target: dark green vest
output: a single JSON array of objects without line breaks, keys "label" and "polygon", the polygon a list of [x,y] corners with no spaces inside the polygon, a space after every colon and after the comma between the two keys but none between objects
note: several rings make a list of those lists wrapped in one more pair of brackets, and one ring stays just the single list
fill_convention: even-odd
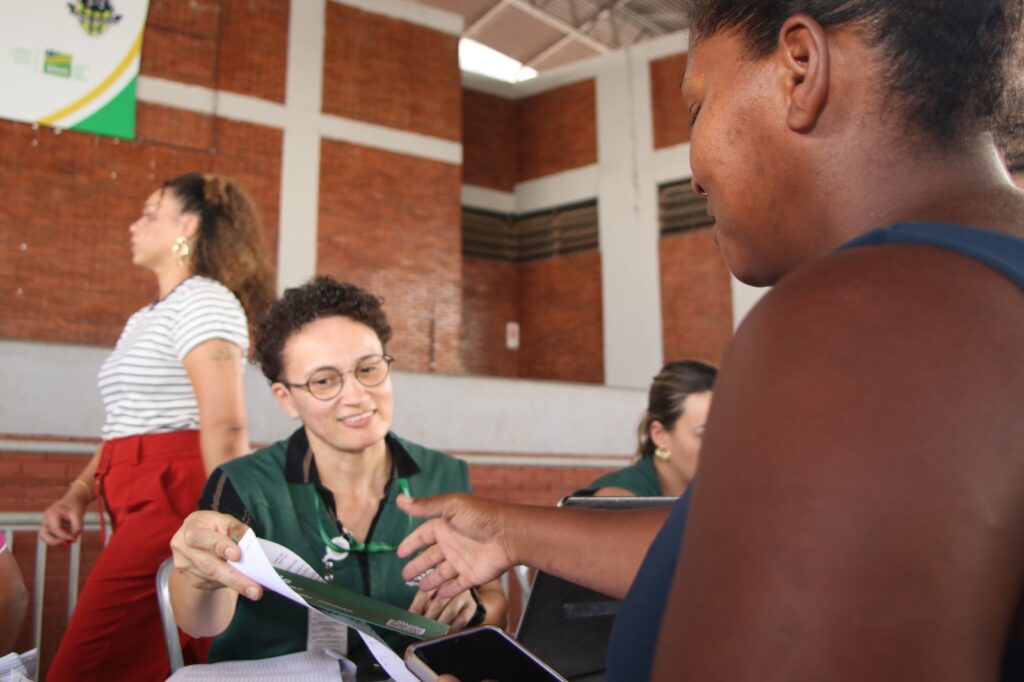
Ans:
[{"label": "dark green vest", "polygon": [[[314,501],[315,487],[307,467],[303,480],[288,480],[286,473],[289,440],[284,440],[244,457],[230,461],[221,467],[253,517],[252,528],[256,535],[287,547],[300,556],[322,576],[328,572],[323,562],[325,546],[320,534]],[[269,590],[258,603],[239,596],[233,619],[226,630],[215,638],[210,649],[210,661],[265,658],[306,650],[308,611]],[[332,583],[404,608],[412,602],[416,589],[407,585],[400,575],[405,562],[392,552],[384,553],[351,553],[344,561],[334,562]],[[409,457],[397,463],[400,476],[404,465],[414,473],[406,475],[412,496],[421,497],[450,492],[470,492],[466,462],[388,434],[389,443],[396,461],[403,457],[394,448],[396,443]],[[411,519],[394,505],[400,487],[392,480],[367,540],[396,545],[408,534]],[[318,519],[330,536],[336,535],[337,525],[321,503]],[[381,632],[382,637],[401,654],[408,640],[395,633]],[[422,523],[422,519],[412,519],[412,528]],[[293,462],[287,470],[294,472],[297,468]]]},{"label": "dark green vest", "polygon": [[642,457],[639,461],[622,469],[606,474],[594,481],[580,492],[592,492],[604,487],[616,487],[623,488],[632,492],[639,497],[656,497],[665,495],[662,491],[652,457]]}]

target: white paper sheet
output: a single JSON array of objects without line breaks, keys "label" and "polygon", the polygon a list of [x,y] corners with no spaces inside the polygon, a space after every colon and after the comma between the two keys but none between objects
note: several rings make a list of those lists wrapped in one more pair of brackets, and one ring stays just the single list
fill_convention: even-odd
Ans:
[{"label": "white paper sheet", "polygon": [[[308,603],[286,584],[276,571],[275,567],[294,572],[323,582],[322,578],[300,557],[287,548],[268,540],[258,538],[250,528],[238,543],[242,555],[239,562],[228,562],[235,569],[264,586],[308,608]],[[358,632],[373,655],[395,682],[419,682],[417,678],[407,669],[402,658],[388,646],[370,626],[361,621],[338,617],[341,621]]]},{"label": "white paper sheet", "polygon": [[[241,554],[241,560],[228,562],[234,569],[265,587],[303,606],[308,608],[307,602],[288,586],[275,570],[273,565],[261,546],[261,541],[250,528],[238,543]],[[285,568],[295,562],[288,560],[288,553],[303,566],[311,570],[305,562],[299,557],[285,548],[281,547],[282,552],[277,552],[275,559],[281,568]]]},{"label": "white paper sheet", "polygon": [[343,663],[326,655],[307,652],[301,652],[273,658],[241,661],[229,661],[213,664],[188,666],[180,669],[168,678],[168,682],[214,681],[221,682],[250,682],[266,680],[301,680],[305,682],[338,682],[345,679],[342,670]]},{"label": "white paper sheet", "polygon": [[0,682],[14,682],[31,681],[34,675],[37,661],[36,649],[32,649],[19,655],[18,653],[10,653],[0,658]]}]

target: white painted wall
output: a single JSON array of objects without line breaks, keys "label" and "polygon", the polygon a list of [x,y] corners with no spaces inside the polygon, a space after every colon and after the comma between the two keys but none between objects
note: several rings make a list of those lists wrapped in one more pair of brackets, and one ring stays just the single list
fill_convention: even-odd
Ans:
[{"label": "white painted wall", "polygon": [[[397,433],[425,445],[446,450],[536,454],[541,456],[588,455],[629,455],[635,448],[635,428],[647,400],[644,391],[552,382],[448,376],[396,371],[394,378],[396,412],[393,425]],[[0,341],[0,433],[37,436],[98,438],[104,418],[95,376],[110,349],[89,346]],[[259,370],[249,365],[244,380],[250,439],[257,443],[273,442],[289,434],[298,425],[280,410]]]}]

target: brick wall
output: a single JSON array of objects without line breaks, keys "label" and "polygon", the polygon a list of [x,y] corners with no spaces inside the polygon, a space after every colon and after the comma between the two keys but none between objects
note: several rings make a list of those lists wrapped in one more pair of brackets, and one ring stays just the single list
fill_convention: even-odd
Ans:
[{"label": "brick wall", "polygon": [[[463,298],[462,355],[466,371],[491,376],[517,377],[559,381],[603,383],[603,342],[600,255],[595,250],[520,264],[465,258],[462,285]],[[517,351],[507,350],[504,342],[505,322],[519,321],[521,344]]]},{"label": "brick wall", "polygon": [[516,135],[516,106],[514,102],[500,97],[464,89],[463,94],[463,183],[508,192],[514,192],[518,171],[518,139]]},{"label": "brick wall", "polygon": [[151,0],[149,7],[140,70],[140,74],[279,101],[284,99],[289,3],[272,0],[207,0],[203,2],[182,2],[178,0]]},{"label": "brick wall", "polygon": [[517,183],[593,164],[597,162],[595,84],[592,79],[514,101],[470,90],[463,90],[464,183],[509,192],[513,192]]},{"label": "brick wall", "polygon": [[505,344],[505,328],[506,322],[520,322],[520,305],[519,290],[520,266],[506,262],[476,258],[463,258],[462,296],[463,302],[461,343],[461,352],[465,369],[468,373],[487,376],[518,377],[521,350],[508,350]]},{"label": "brick wall", "polygon": [[711,228],[664,237],[659,242],[664,360],[671,361],[686,358],[702,359],[719,364],[732,333],[731,285],[728,270],[715,241]]},{"label": "brick wall", "polygon": [[140,128],[145,140],[131,142],[4,121],[0,121],[0,167],[19,169],[5,177],[5,200],[0,207],[0,290],[7,292],[4,315],[0,315],[0,337],[104,345],[114,344],[127,316],[157,294],[153,275],[131,265],[128,226],[138,217],[144,200],[163,180],[191,170],[221,173],[237,178],[251,193],[262,217],[271,258],[276,251],[281,138],[280,130],[191,114],[182,120],[190,130],[206,131],[214,149],[181,146],[169,140],[179,140],[174,112],[144,104],[140,105]]},{"label": "brick wall", "polygon": [[327,113],[453,140],[461,140],[461,76],[458,65],[458,37],[413,24],[330,2],[327,6],[323,109]]},{"label": "brick wall", "polygon": [[597,161],[595,84],[592,79],[548,91],[516,101],[516,135],[518,142],[518,181],[524,181],[593,164]]},{"label": "brick wall", "polygon": [[603,383],[603,341],[600,254],[594,250],[570,255],[525,263],[521,266],[520,285],[521,345],[520,376],[526,378]]},{"label": "brick wall", "polygon": [[613,467],[552,467],[473,464],[469,457],[471,483],[474,494],[509,502],[545,506],[555,506],[561,498],[587,486],[599,477],[613,470]]},{"label": "brick wall", "polygon": [[454,373],[461,370],[458,340],[462,310],[461,215],[459,204],[459,170],[458,166],[327,140],[322,142],[321,165],[320,218],[317,271],[353,282],[386,298],[385,308],[395,333],[388,351],[395,356],[397,369]]},{"label": "brick wall", "polygon": [[650,70],[654,147],[658,149],[688,142],[690,137],[689,115],[680,92],[680,83],[685,72],[687,55],[683,53],[650,62]]},{"label": "brick wall", "polygon": [[[463,272],[463,323],[462,354],[466,371],[494,376],[516,376],[566,381],[603,382],[603,358],[601,318],[600,256],[594,251],[515,266],[475,259],[465,261]],[[469,90],[464,91],[464,183],[511,192],[517,183],[597,163],[594,80],[587,80],[514,101]],[[504,324],[509,321],[520,321],[522,344],[517,352],[504,347]]]}]

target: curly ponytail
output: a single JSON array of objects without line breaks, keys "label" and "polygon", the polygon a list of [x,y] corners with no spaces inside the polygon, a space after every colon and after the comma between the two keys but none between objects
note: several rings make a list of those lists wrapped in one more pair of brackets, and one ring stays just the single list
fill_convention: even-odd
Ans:
[{"label": "curly ponytail", "polygon": [[253,203],[247,194],[237,182],[219,175],[188,173],[163,183],[163,189],[171,191],[181,204],[182,212],[196,215],[199,220],[199,228],[191,259],[193,272],[219,281],[237,296],[251,321],[255,320],[275,298],[273,275],[263,238],[262,228]]}]

